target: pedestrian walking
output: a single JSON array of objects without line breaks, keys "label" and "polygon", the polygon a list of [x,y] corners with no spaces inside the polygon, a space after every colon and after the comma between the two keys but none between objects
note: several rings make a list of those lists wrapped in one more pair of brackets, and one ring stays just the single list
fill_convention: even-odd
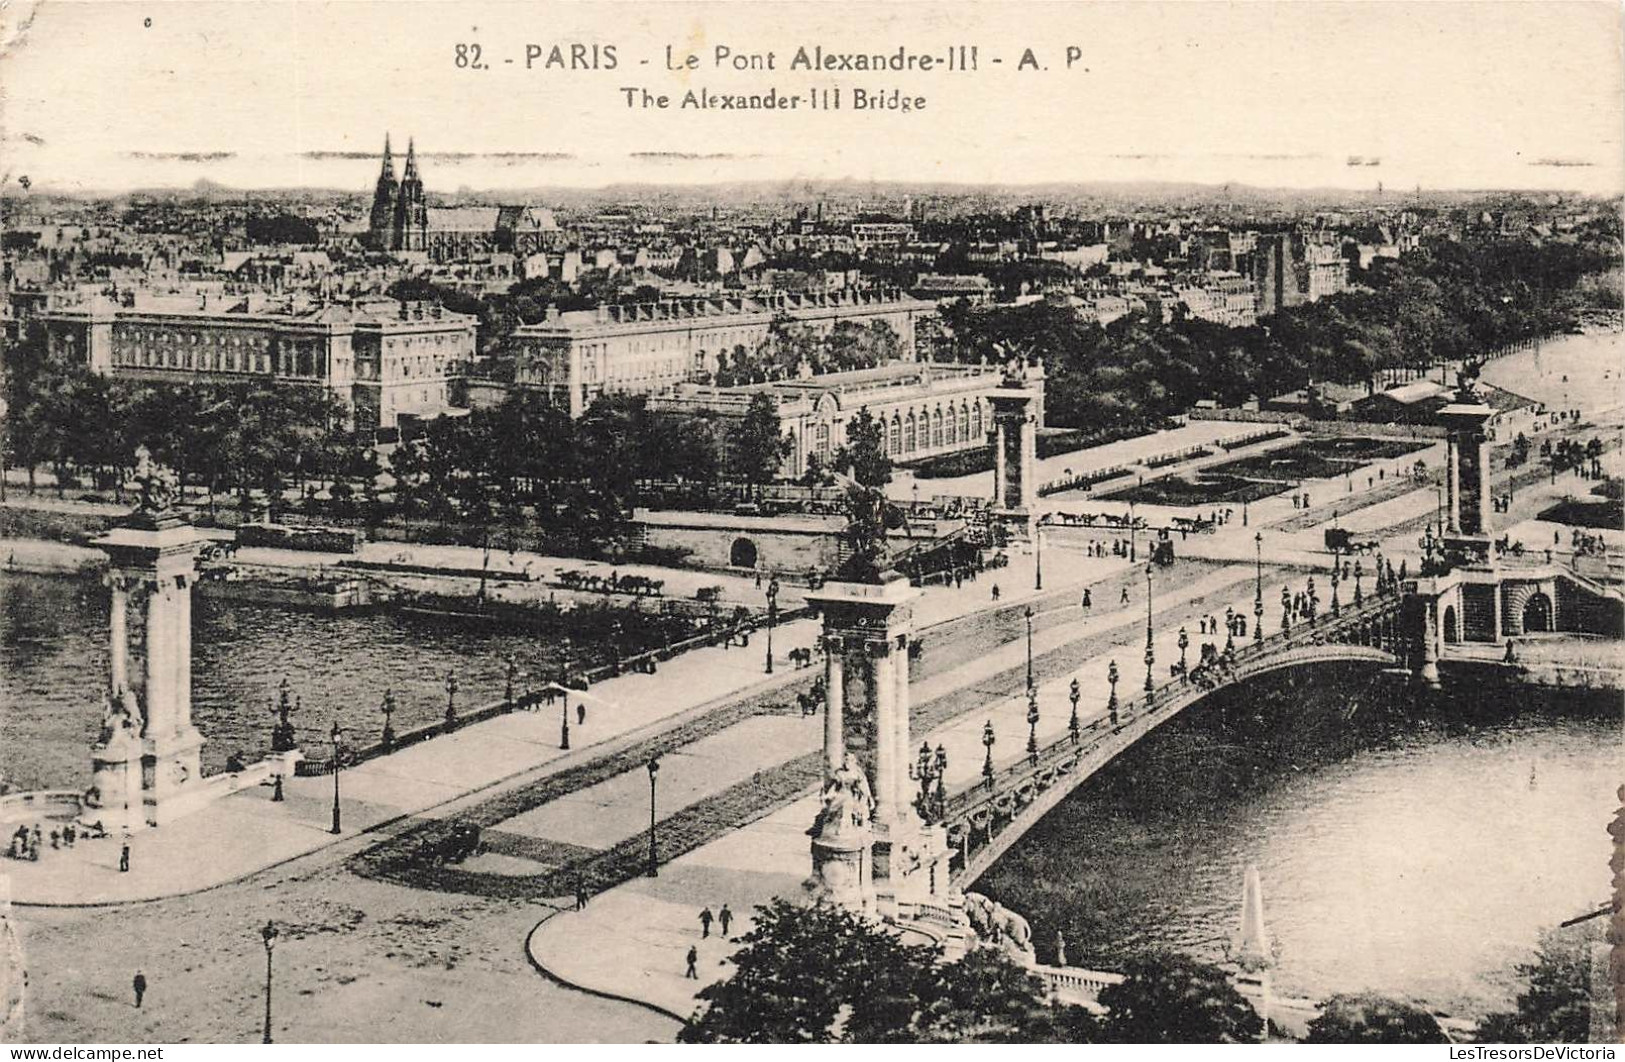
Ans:
[{"label": "pedestrian walking", "polygon": [[728,937],[733,916],[731,911],[725,902],[720,911],[718,916],[720,925],[721,934],[724,938]]},{"label": "pedestrian walking", "polygon": [[142,1006],[143,1001],[147,988],[147,980],[142,972],[138,969],[133,978],[132,985],[134,994],[135,1006],[139,1010]]},{"label": "pedestrian walking", "polygon": [[696,946],[691,946],[686,955],[686,966],[685,979],[698,979],[697,968],[698,953]]},{"label": "pedestrian walking", "polygon": [[586,716],[586,707],[584,701],[578,699],[577,705],[578,725],[584,725]]},{"label": "pedestrian walking", "polygon": [[1129,592],[1127,586],[1124,586],[1121,590],[1120,599],[1120,603],[1125,605],[1129,603]]},{"label": "pedestrian walking", "polygon": [[991,594],[991,599],[996,602],[1000,599],[1000,589],[997,583],[992,585]]},{"label": "pedestrian walking", "polygon": [[589,895],[584,882],[578,881],[575,890],[576,910],[580,911],[585,909],[588,903]]},{"label": "pedestrian walking", "polygon": [[1091,592],[1089,588],[1085,588],[1082,593],[1081,605],[1083,609],[1087,610],[1092,607],[1092,603]]},{"label": "pedestrian walking", "polygon": [[702,926],[702,938],[708,938],[711,926],[714,920],[714,916],[708,906],[703,908],[699,915],[699,920]]},{"label": "pedestrian walking", "polygon": [[130,868],[130,846],[126,843],[122,845],[119,862],[119,872],[128,872]]}]

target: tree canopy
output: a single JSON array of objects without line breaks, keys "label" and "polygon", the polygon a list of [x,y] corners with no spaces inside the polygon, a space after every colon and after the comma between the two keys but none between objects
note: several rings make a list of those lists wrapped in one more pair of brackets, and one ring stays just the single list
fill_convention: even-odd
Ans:
[{"label": "tree canopy", "polygon": [[1310,1021],[1305,1043],[1381,1043],[1385,1044],[1449,1042],[1433,1017],[1420,1008],[1408,1003],[1372,993],[1335,995],[1325,1002],[1319,1015]]}]

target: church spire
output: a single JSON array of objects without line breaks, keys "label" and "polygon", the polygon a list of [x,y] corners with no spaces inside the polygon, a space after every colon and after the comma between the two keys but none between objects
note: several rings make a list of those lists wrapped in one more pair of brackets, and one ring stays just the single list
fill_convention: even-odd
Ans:
[{"label": "church spire", "polygon": [[417,171],[415,157],[415,151],[413,139],[409,137],[408,151],[403,176],[403,180],[408,181],[417,179]]},{"label": "church spire", "polygon": [[381,178],[386,177],[393,182],[393,164],[390,139],[390,135],[386,132],[385,142],[382,161]]}]

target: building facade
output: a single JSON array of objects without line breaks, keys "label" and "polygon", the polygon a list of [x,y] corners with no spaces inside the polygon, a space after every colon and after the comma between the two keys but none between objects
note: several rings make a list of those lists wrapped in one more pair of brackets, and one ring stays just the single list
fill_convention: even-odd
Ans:
[{"label": "building facade", "polygon": [[915,358],[915,321],[935,311],[935,305],[896,291],[841,291],[690,298],[549,314],[547,321],[518,327],[511,338],[516,354],[514,385],[544,392],[579,417],[597,396],[607,393],[658,394],[716,371],[719,353],[742,347],[752,352],[767,338],[775,322],[804,326],[824,334],[843,320],[863,325],[882,320],[897,334],[905,361]]},{"label": "building facade", "polygon": [[122,378],[171,382],[254,382],[325,389],[341,402],[356,429],[395,428],[403,417],[431,418],[451,409],[449,386],[475,354],[477,319],[432,306],[384,300],[368,302],[330,302],[297,309],[291,304],[250,308],[246,301],[210,307],[205,300],[187,307],[96,298],[39,313],[52,354],[82,360],[97,372]]},{"label": "building facade", "polygon": [[[689,384],[649,401],[650,412],[674,416],[709,416],[720,422],[719,439],[727,440],[726,426],[744,417],[754,394],[765,393],[774,398],[789,447],[780,472],[789,479],[802,476],[815,456],[825,464],[847,441],[847,424],[861,410],[866,410],[880,422],[885,453],[895,462],[904,463],[986,445],[993,426],[989,394],[1001,387],[1002,373],[994,366],[918,362],[890,364],[871,369],[821,375],[810,378],[724,388]],[[1037,411],[1042,424],[1042,396]]]}]

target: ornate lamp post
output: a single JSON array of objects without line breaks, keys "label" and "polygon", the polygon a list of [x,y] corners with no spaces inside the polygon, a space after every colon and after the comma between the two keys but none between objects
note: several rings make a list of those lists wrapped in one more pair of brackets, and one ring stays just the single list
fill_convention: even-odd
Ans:
[{"label": "ornate lamp post", "polygon": [[1080,723],[1078,713],[1078,708],[1081,697],[1081,687],[1078,679],[1074,677],[1070,684],[1069,691],[1069,698],[1071,706],[1071,712],[1068,724],[1069,735],[1074,745],[1078,743],[1080,735]]},{"label": "ornate lamp post", "polygon": [[1309,575],[1306,584],[1306,604],[1308,620],[1311,626],[1315,625],[1318,596],[1313,575]]},{"label": "ornate lamp post", "polygon": [[272,992],[273,972],[272,955],[279,933],[274,923],[268,920],[261,932],[266,958],[264,1025],[262,1043],[269,1044],[273,1042],[272,1031]]},{"label": "ornate lamp post", "polygon": [[934,797],[933,819],[939,821],[943,818],[946,800],[945,777],[948,759],[944,746],[939,743],[935,752],[934,765],[936,786]]},{"label": "ornate lamp post", "polygon": [[1152,567],[1149,563],[1146,568],[1147,602],[1146,643],[1144,656],[1146,665],[1146,675],[1144,686],[1146,693],[1150,694],[1155,688],[1153,669],[1155,658],[1153,638],[1152,615]]},{"label": "ornate lamp post", "polygon": [[1177,644],[1180,651],[1180,660],[1179,667],[1182,675],[1187,674],[1187,651],[1189,643],[1189,637],[1186,628],[1182,625],[1178,633],[1178,639]]},{"label": "ornate lamp post", "polygon": [[1033,665],[1033,620],[1035,613],[1030,605],[1025,608],[1024,616],[1026,624],[1026,684],[1028,689],[1032,689],[1034,684]]},{"label": "ornate lamp post", "polygon": [[505,711],[512,711],[514,707],[515,687],[517,675],[517,664],[513,656],[509,655],[506,659],[504,695]]},{"label": "ornate lamp post", "polygon": [[650,833],[647,877],[658,877],[658,865],[656,831],[656,783],[660,765],[658,757],[652,755],[646,766],[650,785]]},{"label": "ornate lamp post", "polygon": [[777,612],[776,599],[780,591],[780,584],[774,576],[771,578],[766,591],[767,601],[767,617],[765,673],[772,674],[774,669],[772,643],[773,633],[777,618]]},{"label": "ornate lamp post", "polygon": [[1109,663],[1108,676],[1110,687],[1110,693],[1107,706],[1110,724],[1115,727],[1118,723],[1119,716],[1118,711],[1119,706],[1117,694],[1117,686],[1120,676],[1119,670],[1114,660]]},{"label": "ornate lamp post", "polygon": [[1262,595],[1261,532],[1257,532],[1255,536],[1255,566],[1254,639],[1255,643],[1261,642],[1263,638],[1262,631],[1262,619],[1264,608]]},{"label": "ornate lamp post", "polygon": [[396,710],[396,706],[391,689],[386,688],[380,707],[380,711],[384,718],[384,723],[381,743],[386,750],[392,748],[396,736],[392,724],[392,716]]},{"label": "ornate lamp post", "polygon": [[336,718],[331,726],[330,737],[333,748],[332,770],[334,786],[333,795],[331,834],[337,835],[341,833],[340,776],[341,770],[340,745],[343,729]]},{"label": "ornate lamp post", "polygon": [[561,734],[560,749],[566,751],[570,749],[570,733],[568,696],[569,688],[565,680],[567,676],[561,667],[559,683],[561,706]]},{"label": "ornate lamp post", "polygon": [[453,672],[448,671],[444,683],[448,696],[448,700],[445,719],[445,726],[448,731],[454,729],[458,723],[455,708],[455,695],[460,686]]},{"label": "ornate lamp post", "polygon": [[1038,746],[1036,738],[1036,727],[1039,721],[1040,717],[1037,701],[1037,692],[1035,688],[1029,686],[1028,693],[1028,709],[1026,718],[1030,728],[1027,750],[1030,761],[1036,765],[1038,750]]},{"label": "ornate lamp post", "polygon": [[1136,561],[1136,523],[1134,515],[1134,503],[1131,499],[1129,504],[1130,548],[1129,558],[1132,563]]},{"label": "ornate lamp post", "polygon": [[991,756],[991,751],[996,742],[995,733],[990,720],[985,723],[982,738],[982,742],[986,751],[982,772],[987,785],[992,787],[994,776],[994,768]]},{"label": "ornate lamp post", "polygon": [[1360,560],[1356,559],[1354,563],[1353,573],[1354,579],[1354,602],[1357,607],[1363,602],[1363,594],[1361,585],[1361,581],[1363,576],[1363,567]]},{"label": "ornate lamp post", "polygon": [[1042,591],[1042,541],[1043,519],[1041,518],[1035,522],[1034,529],[1035,553],[1035,591]]},{"label": "ornate lamp post", "polygon": [[1331,578],[1331,591],[1330,610],[1333,616],[1339,615],[1340,611],[1339,589],[1341,564],[1340,551],[1333,549],[1333,562]]},{"label": "ornate lamp post", "polygon": [[294,728],[289,717],[297,710],[291,703],[288,681],[285,676],[279,685],[279,693],[277,701],[272,710],[279,718],[273,729],[271,748],[273,752],[288,752],[298,747]]},{"label": "ornate lamp post", "polygon": [[928,742],[923,742],[917,755],[916,763],[910,766],[910,776],[918,781],[920,789],[916,804],[922,818],[928,819],[929,801],[932,778],[931,773],[933,761],[931,749]]},{"label": "ornate lamp post", "polygon": [[1282,634],[1286,633],[1290,630],[1292,599],[1289,589],[1283,585],[1281,595],[1283,615],[1282,620]]}]

